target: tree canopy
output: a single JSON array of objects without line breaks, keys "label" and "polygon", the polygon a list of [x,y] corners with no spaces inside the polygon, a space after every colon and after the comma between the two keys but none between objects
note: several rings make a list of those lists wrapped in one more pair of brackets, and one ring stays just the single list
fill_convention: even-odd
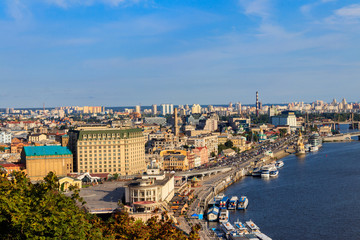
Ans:
[{"label": "tree canopy", "polygon": [[14,172],[12,178],[8,178],[5,172],[0,172],[0,239],[140,239],[144,240],[161,239],[198,239],[198,228],[193,228],[193,231],[188,236],[178,229],[173,226],[173,222],[165,213],[160,220],[156,217],[150,218],[146,223],[134,219],[124,212],[119,212],[107,221],[103,221],[95,215],[90,214],[76,204],[85,204],[79,195],[79,190],[73,189],[73,194],[69,197],[59,191],[59,185],[58,180],[55,174],[51,172],[44,178],[44,181],[32,184],[23,172]]}]

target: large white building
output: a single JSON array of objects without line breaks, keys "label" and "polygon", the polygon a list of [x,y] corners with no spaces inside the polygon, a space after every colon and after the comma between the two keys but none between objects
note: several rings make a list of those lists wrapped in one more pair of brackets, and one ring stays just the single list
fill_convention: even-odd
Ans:
[{"label": "large white building", "polygon": [[271,119],[272,124],[276,126],[283,125],[287,125],[291,127],[291,128],[295,128],[297,127],[297,123],[296,116],[294,112],[288,112],[287,114],[279,116],[273,116]]},{"label": "large white building", "polygon": [[162,109],[162,115],[173,114],[174,110],[174,108],[173,104],[163,104],[161,105]]},{"label": "large white building", "polygon": [[4,132],[0,132],[0,143],[6,143],[4,144],[8,143],[11,143],[12,135],[11,133]]}]

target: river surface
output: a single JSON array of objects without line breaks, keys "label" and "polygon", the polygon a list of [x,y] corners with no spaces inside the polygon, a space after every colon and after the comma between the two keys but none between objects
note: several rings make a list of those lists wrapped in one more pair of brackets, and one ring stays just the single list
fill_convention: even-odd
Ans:
[{"label": "river surface", "polygon": [[249,205],[246,211],[235,210],[230,211],[230,222],[232,223],[238,219],[244,221],[251,219],[260,227],[261,231],[274,239],[360,239],[360,185],[360,141],[340,143],[324,143],[322,148],[316,153],[310,153],[303,157],[292,155],[282,159],[286,165],[280,171],[278,177],[267,180],[259,178],[246,177],[223,191],[228,197],[246,195],[249,199]]}]

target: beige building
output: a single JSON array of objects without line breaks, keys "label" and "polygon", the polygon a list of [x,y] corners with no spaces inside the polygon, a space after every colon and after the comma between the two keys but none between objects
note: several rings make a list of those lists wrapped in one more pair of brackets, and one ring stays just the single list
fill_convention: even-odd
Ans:
[{"label": "beige building", "polygon": [[55,173],[58,177],[65,176],[73,171],[73,155],[68,148],[59,146],[25,146],[21,154],[21,162],[25,164],[26,170],[28,175],[31,180],[41,180],[51,171]]},{"label": "beige building", "polygon": [[163,161],[162,165],[164,170],[173,171],[185,171],[189,170],[189,162],[188,155],[187,151],[183,150],[167,150],[160,152],[160,156],[163,157]]},{"label": "beige building", "polygon": [[196,147],[207,147],[208,151],[208,155],[210,156],[213,151],[216,156],[218,153],[218,136],[213,134],[209,134],[207,135],[202,135],[189,137],[187,141],[188,145]]},{"label": "beige building", "polygon": [[69,146],[74,155],[74,170],[82,173],[86,172],[93,173],[105,173],[127,175],[131,175],[141,173],[146,169],[145,156],[145,140],[141,129],[127,129],[100,127],[82,127],[69,131]]},{"label": "beige building", "polygon": [[45,140],[47,140],[47,135],[45,134],[33,134],[28,136],[28,141],[31,142],[39,142]]}]

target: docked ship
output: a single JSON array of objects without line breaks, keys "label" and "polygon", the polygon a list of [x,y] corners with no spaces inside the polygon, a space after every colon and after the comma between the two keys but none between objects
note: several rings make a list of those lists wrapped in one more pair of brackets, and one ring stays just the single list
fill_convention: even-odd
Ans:
[{"label": "docked ship", "polygon": [[256,177],[260,177],[261,176],[261,172],[262,172],[260,168],[254,168],[252,174],[252,176]]},{"label": "docked ship", "polygon": [[[322,139],[318,133],[314,133],[316,134],[312,134],[309,138],[309,144],[314,147],[317,146],[318,148],[322,147]],[[311,152],[311,149],[310,150]]]},{"label": "docked ship", "polygon": [[226,196],[225,196],[221,199],[220,204],[220,209],[226,209],[229,202],[229,198]]},{"label": "docked ship", "polygon": [[248,226],[251,231],[258,231],[261,229],[251,220],[247,221],[246,222],[247,227]]},{"label": "docked ship", "polygon": [[239,200],[238,201],[237,209],[240,210],[245,210],[247,208],[248,204],[248,198],[245,196],[241,196]]},{"label": "docked ship", "polygon": [[280,160],[276,162],[275,165],[276,168],[282,168],[284,166],[284,162]]},{"label": "docked ship", "polygon": [[219,222],[225,222],[229,221],[229,213],[227,209],[221,209],[219,217]]},{"label": "docked ship", "polygon": [[235,210],[237,206],[238,201],[238,197],[237,196],[233,196],[230,200],[228,205],[228,209],[231,210]]},{"label": "docked ship", "polygon": [[236,231],[235,227],[229,222],[227,220],[226,222],[222,222],[221,227],[221,228],[226,235],[229,235]]},{"label": "docked ship", "polygon": [[234,221],[234,226],[235,226],[239,233],[240,234],[248,234],[249,232],[247,228],[244,223],[243,223],[238,220],[235,223]]},{"label": "docked ship", "polygon": [[210,208],[207,213],[207,217],[208,221],[216,221],[218,220],[219,212],[219,208],[215,206],[214,206]]},{"label": "docked ship", "polygon": [[275,170],[270,171],[269,176],[272,177],[277,177],[279,173],[279,172],[277,169]]}]

